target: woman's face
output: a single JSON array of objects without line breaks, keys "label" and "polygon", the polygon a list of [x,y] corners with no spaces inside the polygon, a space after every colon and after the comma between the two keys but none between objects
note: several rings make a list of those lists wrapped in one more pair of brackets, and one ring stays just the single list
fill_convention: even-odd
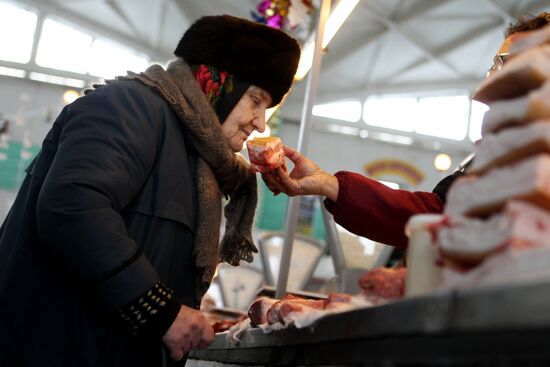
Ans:
[{"label": "woman's face", "polygon": [[258,87],[254,86],[250,86],[232,110],[222,125],[222,130],[229,143],[231,149],[235,152],[241,151],[243,144],[254,130],[262,133],[265,129],[265,111],[270,104],[272,99],[269,93]]}]

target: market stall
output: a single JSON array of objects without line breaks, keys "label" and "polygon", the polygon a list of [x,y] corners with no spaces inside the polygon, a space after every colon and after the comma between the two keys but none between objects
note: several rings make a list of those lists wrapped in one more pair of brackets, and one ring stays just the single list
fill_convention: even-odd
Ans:
[{"label": "market stall", "polygon": [[265,334],[258,328],[249,329],[240,336],[239,341],[228,340],[227,333],[218,334],[213,344],[207,350],[193,351],[187,365],[200,366],[207,362],[244,365],[326,366],[333,365],[392,366],[419,365],[428,366],[497,365],[509,366],[546,365],[550,360],[550,349],[548,345],[550,334],[550,280],[533,283],[488,287],[458,291],[441,291],[428,296],[406,299],[387,304],[327,316],[302,329],[290,328]]}]

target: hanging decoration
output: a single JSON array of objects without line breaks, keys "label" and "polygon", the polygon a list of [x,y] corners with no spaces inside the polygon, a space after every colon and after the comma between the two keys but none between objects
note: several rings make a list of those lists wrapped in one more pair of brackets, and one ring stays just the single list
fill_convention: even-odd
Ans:
[{"label": "hanging decoration", "polygon": [[308,36],[311,30],[311,14],[314,8],[311,0],[262,0],[257,6],[255,11],[251,11],[252,18],[257,22],[265,24],[271,27],[285,31],[292,34],[301,40],[305,40]]}]

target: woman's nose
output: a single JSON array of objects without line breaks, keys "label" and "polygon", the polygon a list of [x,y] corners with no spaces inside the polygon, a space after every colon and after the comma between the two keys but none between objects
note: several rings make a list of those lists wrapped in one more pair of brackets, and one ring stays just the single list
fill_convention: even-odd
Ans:
[{"label": "woman's nose", "polygon": [[265,115],[266,113],[264,108],[263,112],[262,110],[255,119],[253,124],[256,130],[261,133],[265,131],[266,123],[265,119]]}]

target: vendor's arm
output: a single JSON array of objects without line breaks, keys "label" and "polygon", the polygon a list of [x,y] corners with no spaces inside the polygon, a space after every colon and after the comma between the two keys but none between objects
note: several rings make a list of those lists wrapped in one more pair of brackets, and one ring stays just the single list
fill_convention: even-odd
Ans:
[{"label": "vendor's arm", "polygon": [[342,172],[332,175],[322,170],[312,161],[293,149],[285,146],[285,154],[295,165],[289,175],[281,168],[269,173],[263,173],[262,177],[267,185],[275,194],[283,192],[290,196],[303,195],[320,195],[326,197],[325,206],[334,215],[335,221],[353,233],[366,237],[379,242],[395,246],[403,247],[407,245],[407,239],[404,232],[405,225],[410,217],[415,214],[426,213],[440,213],[443,209],[443,203],[438,194],[425,192],[413,192],[402,190],[394,190],[376,181],[355,173],[347,172]]},{"label": "vendor's arm", "polygon": [[407,240],[404,230],[406,224],[410,217],[416,214],[429,213],[441,213],[443,209],[443,203],[437,194],[428,192],[412,192],[405,190],[395,190],[384,185],[379,182],[356,173],[348,172],[339,172],[334,175],[339,183],[339,193],[336,201],[328,199],[325,200],[325,205],[328,211],[332,213],[336,222],[355,234],[363,236],[375,241],[394,246],[403,247],[407,245]]}]

